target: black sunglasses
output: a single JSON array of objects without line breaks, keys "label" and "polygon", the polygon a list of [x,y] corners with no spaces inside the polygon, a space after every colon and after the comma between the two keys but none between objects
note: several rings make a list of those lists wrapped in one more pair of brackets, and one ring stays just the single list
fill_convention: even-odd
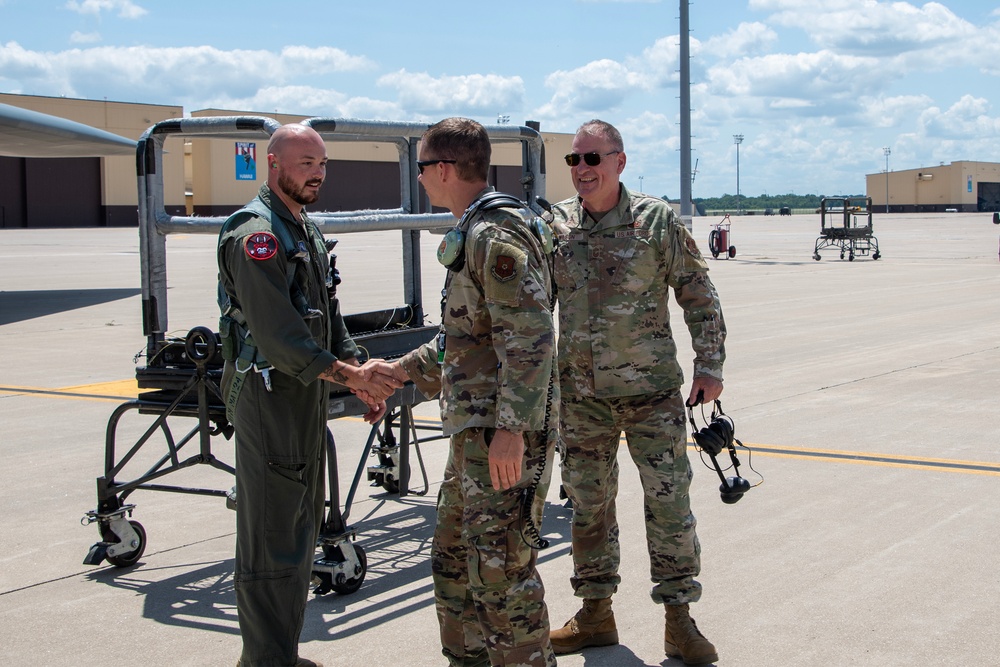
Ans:
[{"label": "black sunglasses", "polygon": [[617,149],[606,153],[590,152],[584,154],[572,153],[565,155],[566,164],[571,167],[579,165],[582,157],[587,166],[596,166],[600,164],[602,158],[613,154],[620,153]]},{"label": "black sunglasses", "polygon": [[434,159],[430,160],[417,161],[416,164],[421,175],[424,171],[425,167],[440,163],[445,163],[452,164],[457,163],[457,160],[451,159]]}]

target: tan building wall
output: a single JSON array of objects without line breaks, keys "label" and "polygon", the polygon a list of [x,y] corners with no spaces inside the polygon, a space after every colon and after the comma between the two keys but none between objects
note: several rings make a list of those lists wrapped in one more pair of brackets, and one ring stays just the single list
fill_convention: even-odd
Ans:
[{"label": "tan building wall", "polygon": [[[235,170],[235,140],[194,139],[180,135],[169,135],[164,144],[163,167],[164,199],[168,212],[207,215],[230,211],[252,198],[266,178],[266,136],[262,134],[258,139],[247,138],[256,144],[257,167],[255,180],[237,180]],[[175,106],[4,94],[0,94],[0,102],[78,122],[128,138],[137,140],[151,126],[161,121],[184,117],[183,107]],[[328,143],[329,156],[340,165],[340,175],[353,179],[349,187],[356,201],[393,201],[392,206],[398,205],[398,151],[393,143],[345,141]],[[82,224],[136,224],[137,190],[135,158],[127,157],[92,158],[100,163],[85,163],[83,169],[93,171],[91,164],[99,164],[100,200],[101,212]],[[546,170],[545,198],[553,203],[575,195],[569,172],[561,157],[570,151],[573,134],[543,133]],[[519,143],[499,143],[494,146],[493,164],[501,170],[509,192],[513,169],[522,163]],[[298,122],[308,116],[217,109],[192,111],[191,116],[262,115],[283,123]],[[60,216],[61,224],[74,225],[72,215]],[[47,160],[51,158],[19,158],[33,160]],[[331,172],[331,185],[338,180]]]},{"label": "tan building wall", "polygon": [[866,175],[867,195],[871,197],[874,210],[885,210],[887,202],[890,212],[945,211],[952,209],[965,212],[974,212],[980,210],[996,210],[1000,193],[1000,163],[965,161],[957,161],[950,164]]},{"label": "tan building wall", "polygon": [[[144,131],[157,122],[168,119],[183,117],[183,108],[179,106],[143,104],[49,97],[0,94],[0,103],[27,109],[78,122],[137,141]],[[136,163],[133,156],[101,157],[102,204],[111,207],[125,206],[135,209],[137,205]],[[183,177],[183,151],[176,151],[164,156],[164,187],[165,201],[168,206],[183,206],[184,200]]]}]

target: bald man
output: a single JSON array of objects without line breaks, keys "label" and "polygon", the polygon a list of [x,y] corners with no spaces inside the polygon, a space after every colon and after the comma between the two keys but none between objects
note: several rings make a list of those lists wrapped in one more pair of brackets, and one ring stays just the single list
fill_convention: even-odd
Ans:
[{"label": "bald man", "polygon": [[280,127],[269,142],[267,159],[268,177],[255,199],[225,222],[218,243],[222,347],[225,360],[222,388],[236,440],[237,532],[234,581],[243,647],[238,667],[293,665],[304,667],[321,664],[297,656],[317,538],[325,505],[324,465],[329,381],[349,387],[370,406],[365,419],[374,424],[386,410],[384,401],[400,384],[379,376],[365,381],[356,358],[358,351],[345,326],[336,299],[330,299],[326,287],[329,262],[322,234],[303,209],[317,200],[325,177],[327,157],[324,140],[311,128],[297,124]]}]

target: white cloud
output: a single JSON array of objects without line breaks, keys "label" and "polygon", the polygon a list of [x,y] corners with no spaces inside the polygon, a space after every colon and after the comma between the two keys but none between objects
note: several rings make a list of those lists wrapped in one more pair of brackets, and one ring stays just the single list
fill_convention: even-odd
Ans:
[{"label": "white cloud", "polygon": [[97,32],[83,33],[79,31],[74,31],[70,37],[70,42],[76,44],[86,44],[101,42],[101,35]]},{"label": "white cloud", "polygon": [[70,0],[65,5],[67,9],[83,14],[90,14],[99,15],[103,12],[111,12],[117,10],[119,17],[129,19],[136,19],[141,17],[148,13],[147,10],[135,4],[129,0],[83,0],[81,3],[76,0]]},{"label": "white cloud", "polygon": [[735,57],[756,55],[766,53],[771,47],[777,43],[778,37],[774,30],[765,24],[758,22],[751,23],[741,23],[736,29],[724,34],[715,36],[705,41],[704,48],[701,52],[720,59]]},{"label": "white cloud", "polygon": [[[712,93],[727,97],[763,97],[787,100],[802,100],[818,108],[852,99],[872,89],[878,89],[892,76],[892,72],[874,58],[843,55],[828,51],[813,53],[775,54],[752,58],[746,58],[712,67],[708,74]],[[780,106],[787,108],[792,105],[786,103]]]},{"label": "white cloud", "polygon": [[484,75],[446,76],[435,78],[426,73],[412,73],[404,69],[379,77],[377,85],[395,89],[399,97],[399,103],[404,107],[420,113],[461,113],[493,115],[499,111],[518,111],[524,107],[525,87],[521,77],[506,77],[490,74]]},{"label": "white cloud", "polygon": [[609,111],[621,104],[628,95],[648,89],[650,81],[639,73],[630,70],[627,66],[608,58],[590,62],[575,70],[554,72],[546,77],[545,86],[557,90],[551,100],[540,109],[537,115],[544,117],[572,116],[579,114],[585,115]]},{"label": "white cloud", "polygon": [[972,141],[990,139],[996,140],[1000,135],[1000,118],[989,116],[990,104],[988,100],[967,94],[963,96],[947,110],[943,111],[937,107],[930,107],[920,116],[919,123],[926,136],[935,138]]},{"label": "white cloud", "polygon": [[350,55],[336,48],[285,47],[280,53],[262,50],[239,50],[225,51],[207,46],[161,48],[143,47],[98,47],[51,53],[29,52],[14,41],[0,46],[0,71],[20,89],[31,90],[33,94],[115,99],[125,101],[140,100],[153,103],[163,100],[200,108],[213,99],[252,99],[256,92],[268,86],[293,85],[304,79],[327,73],[364,71],[374,66],[367,58]]},{"label": "white cloud", "polygon": [[919,95],[905,95],[886,97],[862,97],[858,101],[862,111],[866,126],[886,128],[898,126],[907,119],[916,117],[933,104],[932,97],[924,94]]}]

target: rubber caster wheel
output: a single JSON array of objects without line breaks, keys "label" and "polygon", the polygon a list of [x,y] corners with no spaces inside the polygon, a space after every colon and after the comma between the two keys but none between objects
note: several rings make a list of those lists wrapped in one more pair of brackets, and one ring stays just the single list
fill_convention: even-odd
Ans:
[{"label": "rubber caster wheel", "polygon": [[855,258],[855,257],[854,253],[850,253],[849,257],[849,261],[853,262]]},{"label": "rubber caster wheel", "polygon": [[[129,523],[138,535],[138,544],[134,550],[115,556],[107,556],[108,562],[117,567],[128,567],[133,565],[140,559],[144,552],[146,544],[146,534],[142,525],[137,521],[129,519]],[[118,536],[111,530],[110,526],[106,526],[101,529],[102,538],[105,542],[116,543],[120,542]]]},{"label": "rubber caster wheel", "polygon": [[[399,480],[397,478],[386,475],[383,479],[381,486],[386,492],[393,494],[399,494],[400,490]],[[390,455],[383,454],[379,454],[378,457],[380,465],[388,467],[395,467],[396,463]]]},{"label": "rubber caster wheel", "polygon": [[341,595],[345,595],[353,593],[361,588],[367,572],[367,558],[366,553],[363,547],[359,545],[354,545],[360,564],[360,572],[357,573],[355,578],[348,579],[341,575],[337,578],[342,578],[343,581],[333,580],[331,587],[334,592]]},{"label": "rubber caster wheel", "polygon": [[736,255],[736,247],[734,246],[730,246],[728,250],[728,254],[729,258],[734,258]]},{"label": "rubber caster wheel", "polygon": [[813,259],[816,261],[820,261],[821,257],[818,252],[813,254]]},{"label": "rubber caster wheel", "polygon": [[877,260],[880,259],[881,256],[879,252],[877,252],[873,254],[872,258],[873,260]]},{"label": "rubber caster wheel", "polygon": [[[348,578],[344,573],[338,573],[335,577],[334,573],[323,571],[314,571],[313,576],[320,582],[313,592],[317,595],[324,595],[331,591],[341,595],[352,594],[361,588],[367,572],[367,556],[363,546],[353,545],[359,561],[358,570],[352,578]],[[343,562],[343,555],[339,547],[334,547],[329,559]]]}]

